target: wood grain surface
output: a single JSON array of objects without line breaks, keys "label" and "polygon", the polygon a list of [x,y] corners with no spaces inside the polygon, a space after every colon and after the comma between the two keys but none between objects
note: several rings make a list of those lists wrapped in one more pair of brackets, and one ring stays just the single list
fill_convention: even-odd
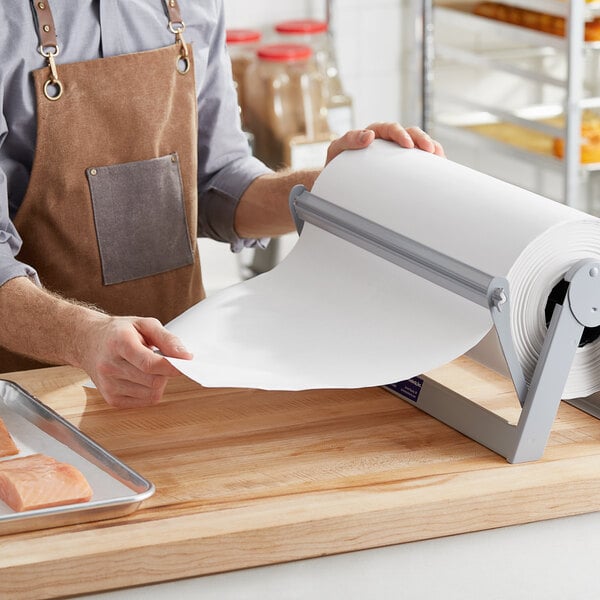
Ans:
[{"label": "wood grain surface", "polygon": [[[156,485],[157,491],[137,512],[117,519],[0,537],[0,597],[12,600],[59,597],[394,544],[600,510],[600,422],[568,405],[561,406],[544,458],[538,462],[513,465],[382,389],[269,392],[253,390],[203,388],[183,377],[172,380],[162,403],[152,408],[119,410],[107,406],[96,391],[82,386],[87,376],[73,368],[60,367],[3,376],[17,382]],[[427,375],[485,404],[509,420],[517,419],[519,409],[509,382],[464,357]]]}]

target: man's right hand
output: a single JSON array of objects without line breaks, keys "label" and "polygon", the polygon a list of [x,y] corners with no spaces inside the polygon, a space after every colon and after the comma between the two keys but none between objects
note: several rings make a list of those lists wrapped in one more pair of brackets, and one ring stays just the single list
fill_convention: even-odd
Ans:
[{"label": "man's right hand", "polygon": [[165,329],[156,318],[112,317],[87,306],[66,300],[38,286],[26,277],[16,277],[0,286],[0,345],[10,350],[49,364],[69,364],[85,370],[109,404],[119,407],[132,407],[152,405],[160,400],[169,377],[180,374],[161,354],[189,360],[192,356],[182,345],[178,338]]},{"label": "man's right hand", "polygon": [[190,360],[193,356],[185,349],[178,338],[163,327],[156,318],[114,317],[95,313],[85,325],[80,347],[80,367],[86,371],[108,404],[119,408],[148,406],[160,402],[169,377],[181,374],[162,355]]}]

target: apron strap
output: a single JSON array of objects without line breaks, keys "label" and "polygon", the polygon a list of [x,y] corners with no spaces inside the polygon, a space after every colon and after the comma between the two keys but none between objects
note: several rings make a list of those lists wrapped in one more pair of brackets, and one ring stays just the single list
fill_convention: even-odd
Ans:
[{"label": "apron strap", "polygon": [[[50,7],[49,0],[31,0],[40,43],[38,51],[48,60],[49,76],[43,88],[44,94],[49,101],[56,101],[63,95],[63,85],[59,79],[55,62],[55,58],[59,53],[59,49],[54,21]],[[168,27],[175,34],[176,42],[180,47],[181,66],[178,66],[179,73],[186,74],[190,68],[190,63],[187,46],[182,35],[185,28],[177,0],[163,0],[166,8],[169,20]]]},{"label": "apron strap", "polygon": [[[41,52],[48,48],[52,47],[56,50],[52,54],[57,55],[59,50],[57,39],[55,26],[51,10],[49,0],[31,0],[36,22]],[[176,33],[185,28],[178,2],[177,0],[163,0],[165,5],[169,21],[169,28]]]},{"label": "apron strap", "polygon": [[46,48],[54,48],[54,55],[58,54],[59,49],[57,41],[55,25],[49,3],[49,0],[32,0],[32,5],[35,17],[35,21],[37,25],[38,35],[40,43],[39,49],[41,53],[46,52]]},{"label": "apron strap", "polygon": [[59,49],[54,21],[48,0],[31,0],[31,4],[34,12],[34,21],[36,22],[40,44],[38,47],[38,52],[47,59],[49,70],[49,76],[43,87],[44,94],[49,101],[56,101],[63,95],[63,85],[59,79],[56,67],[55,58],[59,53]]},{"label": "apron strap", "polygon": [[185,29],[185,24],[181,16],[178,0],[163,0],[165,5],[169,20],[168,27],[171,32],[175,34],[175,43],[180,47],[180,58],[177,64],[177,69],[179,73],[184,75],[189,72],[191,65],[188,48],[183,37],[183,33]]},{"label": "apron strap", "polygon": [[169,20],[169,27],[172,28],[178,29],[183,23],[180,10],[178,0],[164,0],[164,2]]}]

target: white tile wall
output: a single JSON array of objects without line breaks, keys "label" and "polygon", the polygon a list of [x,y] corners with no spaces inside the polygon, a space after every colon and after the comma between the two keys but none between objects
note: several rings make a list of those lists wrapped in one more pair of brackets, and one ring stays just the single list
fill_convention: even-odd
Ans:
[{"label": "white tile wall", "polygon": [[283,20],[307,18],[325,19],[326,3],[315,0],[286,0],[275,2],[271,0],[228,0],[224,0],[227,26],[234,28],[258,28],[266,30],[275,22]]}]

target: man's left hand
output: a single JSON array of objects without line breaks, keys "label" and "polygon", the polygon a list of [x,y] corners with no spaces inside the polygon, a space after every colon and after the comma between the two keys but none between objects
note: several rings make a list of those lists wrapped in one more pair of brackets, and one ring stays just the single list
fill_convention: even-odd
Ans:
[{"label": "man's left hand", "polygon": [[364,148],[371,144],[374,139],[382,139],[392,141],[406,148],[416,148],[444,157],[445,153],[440,143],[433,139],[426,133],[418,127],[410,127],[406,128],[395,122],[380,122],[372,124],[364,130],[352,130],[331,143],[328,150],[326,164],[342,152],[348,150]]}]

